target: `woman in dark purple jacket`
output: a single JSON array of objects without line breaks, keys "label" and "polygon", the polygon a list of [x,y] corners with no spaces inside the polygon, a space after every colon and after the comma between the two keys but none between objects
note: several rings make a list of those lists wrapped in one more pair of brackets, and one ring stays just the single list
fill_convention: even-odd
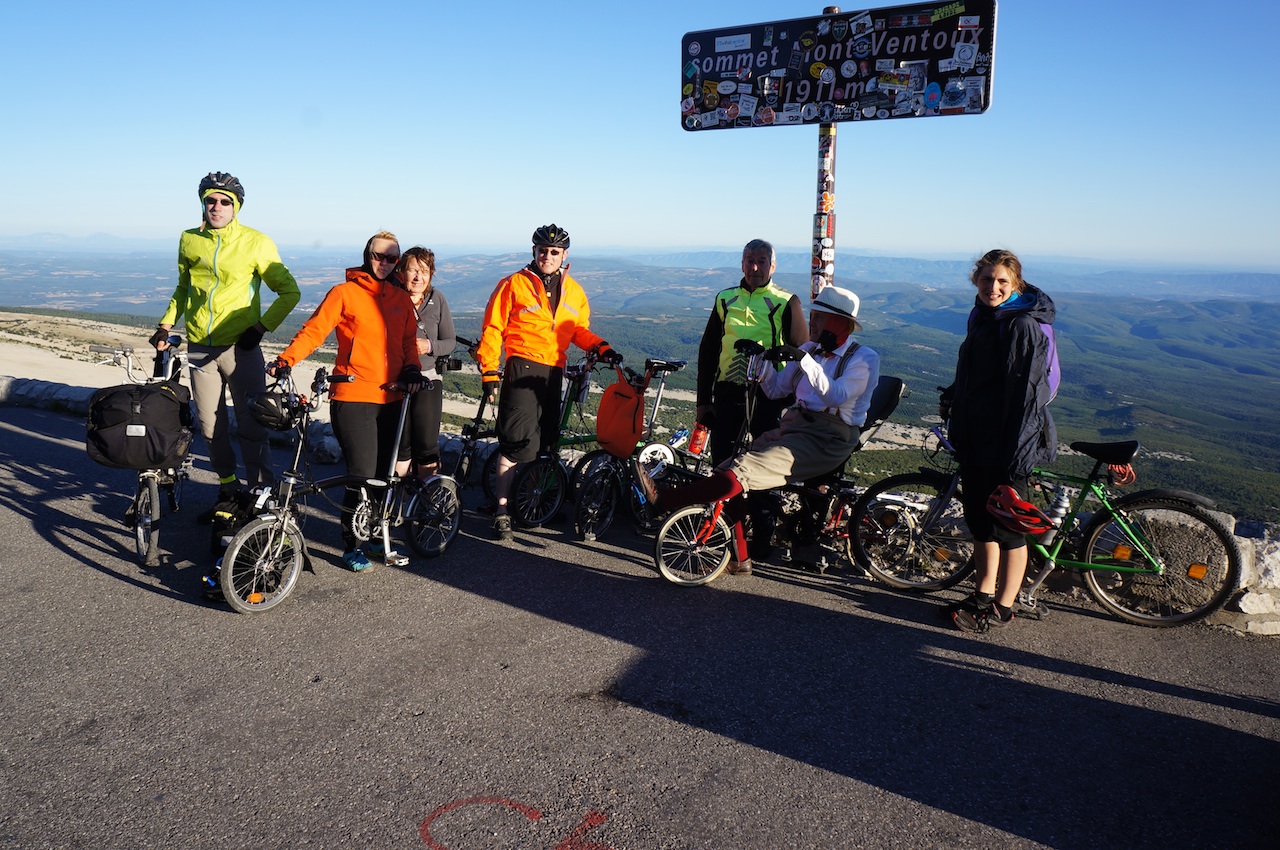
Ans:
[{"label": "woman in dark purple jacket", "polygon": [[954,383],[943,393],[942,411],[950,416],[950,436],[959,456],[964,514],[975,542],[976,594],[945,609],[960,629],[979,632],[1008,625],[1026,569],[1028,554],[1023,536],[1000,525],[986,510],[987,497],[1000,485],[1011,485],[1024,500],[1028,494],[1028,478],[1034,466],[1050,463],[1056,455],[1056,429],[1046,406],[1051,394],[1046,374],[1050,343],[1038,324],[1053,324],[1056,309],[1049,296],[1024,281],[1021,263],[1011,251],[993,250],[978,259],[970,278],[978,291],[967,335],[960,347]]}]

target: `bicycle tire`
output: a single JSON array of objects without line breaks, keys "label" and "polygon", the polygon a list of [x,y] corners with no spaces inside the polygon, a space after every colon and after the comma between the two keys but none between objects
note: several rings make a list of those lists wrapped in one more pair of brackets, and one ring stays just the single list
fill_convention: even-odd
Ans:
[{"label": "bicycle tire", "polygon": [[554,518],[563,505],[568,483],[567,474],[557,457],[543,456],[518,466],[507,509],[515,521],[524,527],[539,527]]},{"label": "bicycle tire", "polygon": [[500,451],[495,443],[481,468],[481,484],[483,493],[490,504],[497,504],[497,480]]},{"label": "bicycle tire", "polygon": [[159,566],[159,525],[161,509],[157,479],[152,475],[139,475],[134,503],[134,523],[133,528],[137,563],[145,567]]},{"label": "bicycle tire", "polygon": [[614,456],[605,449],[595,449],[581,455],[574,463],[570,473],[570,487],[575,499],[583,483],[587,477],[599,469],[609,465]]},{"label": "bicycle tire", "polygon": [[730,559],[733,537],[731,529],[722,516],[716,516],[714,526],[710,526],[711,506],[690,506],[672,513],[663,523],[655,537],[654,560],[661,574],[668,580],[678,585],[691,587],[707,584],[723,573]]},{"label": "bicycle tire", "polygon": [[946,589],[960,582],[974,570],[974,544],[966,523],[957,492],[944,507],[938,503],[948,484],[948,479],[922,473],[908,473],[886,478],[868,488],[855,503],[848,524],[847,550],[851,558],[885,584],[900,590],[918,592]]},{"label": "bicycle tire", "polygon": [[303,538],[291,516],[260,516],[243,526],[231,540],[221,562],[220,584],[225,600],[235,611],[248,614],[265,612],[277,606],[287,598],[295,587],[303,566]]},{"label": "bicycle tire", "polygon": [[610,465],[606,465],[589,474],[580,486],[575,505],[575,532],[579,540],[594,541],[609,528],[618,511],[620,490],[617,472]]},{"label": "bicycle tire", "polygon": [[442,555],[454,539],[459,529],[462,509],[457,483],[451,478],[443,476],[434,476],[427,479],[411,498],[404,515],[408,526],[407,540],[411,549],[420,556],[430,558]]},{"label": "bicycle tire", "polygon": [[[1152,627],[1171,627],[1200,619],[1219,609],[1237,588],[1241,569],[1241,553],[1232,533],[1205,510],[1189,502],[1138,493],[1116,502],[1115,510],[1140,533],[1163,567],[1163,573],[1124,573],[1093,569],[1085,570],[1084,582],[1097,603],[1125,622]],[[1091,564],[1142,565],[1141,557],[1112,514],[1100,509],[1082,532],[1081,560]]]}]

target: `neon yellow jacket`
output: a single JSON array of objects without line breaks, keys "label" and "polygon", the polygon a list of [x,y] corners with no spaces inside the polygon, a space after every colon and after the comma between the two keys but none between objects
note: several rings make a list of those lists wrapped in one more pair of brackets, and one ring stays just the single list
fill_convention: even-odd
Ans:
[{"label": "neon yellow jacket", "polygon": [[[178,265],[179,281],[160,325],[174,325],[180,317],[184,318],[189,343],[214,346],[233,345],[243,332],[260,321],[269,330],[274,330],[300,301],[301,294],[296,280],[282,262],[276,246],[269,237],[234,220],[221,229],[196,228],[183,232],[180,238]],[[261,310],[260,287],[263,281],[277,297],[264,315]]]}]

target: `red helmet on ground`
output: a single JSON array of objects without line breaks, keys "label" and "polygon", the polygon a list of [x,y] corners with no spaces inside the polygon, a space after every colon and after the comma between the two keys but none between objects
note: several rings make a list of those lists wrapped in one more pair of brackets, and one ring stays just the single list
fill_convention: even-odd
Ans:
[{"label": "red helmet on ground", "polygon": [[1035,505],[1022,499],[1014,488],[1008,485],[1000,485],[990,495],[987,502],[987,511],[1003,525],[1013,531],[1024,534],[1041,535],[1054,526],[1049,517]]}]

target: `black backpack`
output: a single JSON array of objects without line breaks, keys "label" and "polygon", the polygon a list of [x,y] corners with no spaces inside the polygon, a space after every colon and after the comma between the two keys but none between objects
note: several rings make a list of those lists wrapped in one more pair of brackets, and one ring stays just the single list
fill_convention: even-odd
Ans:
[{"label": "black backpack", "polygon": [[140,470],[173,468],[180,465],[186,456],[192,440],[190,390],[175,380],[144,384],[129,384],[105,388],[95,392],[90,401],[86,450],[91,459],[108,467]]}]

